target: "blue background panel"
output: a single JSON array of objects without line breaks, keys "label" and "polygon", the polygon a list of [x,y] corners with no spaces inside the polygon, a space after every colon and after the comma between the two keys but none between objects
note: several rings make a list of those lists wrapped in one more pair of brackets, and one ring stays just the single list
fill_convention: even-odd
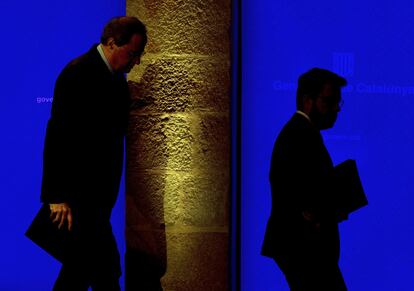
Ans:
[{"label": "blue background panel", "polygon": [[[50,114],[54,83],[61,69],[73,58],[87,51],[94,43],[98,43],[103,26],[112,17],[125,14],[125,2],[120,0],[93,0],[49,1],[45,0],[33,1],[26,0],[20,1],[5,0],[0,2],[0,25],[2,29],[1,54],[2,58],[0,119],[2,138],[1,144],[0,191],[2,199],[0,206],[1,251],[0,268],[0,291],[42,291],[51,289],[59,270],[60,264],[27,239],[24,234],[31,221],[40,207],[40,193],[43,145],[46,126]],[[124,254],[124,201],[122,187],[112,220],[120,252]]]},{"label": "blue background panel", "polygon": [[271,198],[268,177],[272,147],[279,131],[295,111],[295,94],[297,77],[312,67],[326,68],[346,77],[349,83],[343,92],[344,105],[334,128],[323,132],[326,144],[335,164],[339,163],[348,158],[356,159],[369,202],[369,206],[351,215],[349,219],[340,225],[341,237],[341,268],[350,291],[387,290],[410,291],[414,283],[414,221],[411,216],[414,199],[414,176],[412,168],[414,161],[414,115],[411,110],[414,94],[414,39],[412,35],[414,6],[411,1],[333,1],[243,0],[242,5],[242,158],[241,261],[241,286],[243,291],[289,290],[283,276],[273,261],[259,255],[266,224],[270,211]]}]

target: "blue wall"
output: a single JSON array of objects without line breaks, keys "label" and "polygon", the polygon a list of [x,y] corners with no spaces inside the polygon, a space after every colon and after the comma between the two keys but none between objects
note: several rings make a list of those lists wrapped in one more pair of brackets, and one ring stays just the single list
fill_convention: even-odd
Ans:
[{"label": "blue wall", "polygon": [[[1,93],[0,120],[2,137],[1,144],[0,191],[2,199],[0,206],[1,255],[0,264],[0,290],[11,291],[19,290],[24,291],[28,290],[39,291],[50,290],[58,273],[60,264],[27,239],[24,233],[40,206],[40,193],[43,143],[47,121],[49,117],[55,79],[65,64],[73,58],[83,53],[90,48],[93,43],[99,42],[100,33],[104,25],[111,17],[125,14],[125,1],[117,0],[93,0],[49,1],[45,0],[33,1],[26,0],[20,1],[5,0],[0,2],[1,52]],[[120,198],[114,211],[113,220],[114,229],[121,254],[124,253],[123,225],[124,225],[123,189],[121,189]]]},{"label": "blue wall", "polygon": [[242,148],[241,271],[243,291],[288,290],[284,278],[273,261],[260,255],[260,249],[271,204],[268,174],[273,143],[282,126],[294,112],[296,82],[299,75],[315,66],[330,69],[346,77],[350,83],[343,95],[345,102],[335,128],[324,132],[325,142],[336,164],[350,157],[356,159],[370,205],[351,215],[349,220],[340,225],[342,240],[341,267],[350,291],[385,290],[411,291],[414,285],[414,220],[411,215],[414,202],[414,154],[414,115],[412,111],[414,95],[414,17],[414,6],[410,0],[390,1],[334,1],[242,0],[242,7]]}]

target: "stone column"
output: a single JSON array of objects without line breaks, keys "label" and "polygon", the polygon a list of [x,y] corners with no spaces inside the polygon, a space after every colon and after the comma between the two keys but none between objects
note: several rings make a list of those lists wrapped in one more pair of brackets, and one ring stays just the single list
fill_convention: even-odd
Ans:
[{"label": "stone column", "polygon": [[230,120],[229,116],[230,90],[230,48],[231,0],[127,0],[127,15],[136,16],[147,25],[149,40],[142,62],[128,76],[134,104],[130,119],[130,125],[127,141],[127,224],[126,229],[128,254],[127,259],[127,281],[138,290],[139,278],[142,264],[148,264],[145,270],[160,275],[166,270],[162,280],[164,291],[229,290],[229,209],[230,187]]}]

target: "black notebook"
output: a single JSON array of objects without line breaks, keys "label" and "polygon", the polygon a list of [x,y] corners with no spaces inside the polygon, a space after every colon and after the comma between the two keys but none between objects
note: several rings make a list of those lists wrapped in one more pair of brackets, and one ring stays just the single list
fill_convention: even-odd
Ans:
[{"label": "black notebook", "polygon": [[368,201],[363,188],[360,178],[355,160],[347,160],[340,164],[335,167],[335,173],[336,187],[338,195],[337,199],[338,205],[340,211],[348,214],[368,205]]},{"label": "black notebook", "polygon": [[72,237],[72,233],[65,227],[58,229],[58,223],[53,223],[50,217],[51,212],[48,204],[43,204],[43,205],[35,217],[33,221],[28,229],[25,234],[31,240],[40,247],[59,261],[63,262],[68,254],[68,248],[71,243]]}]

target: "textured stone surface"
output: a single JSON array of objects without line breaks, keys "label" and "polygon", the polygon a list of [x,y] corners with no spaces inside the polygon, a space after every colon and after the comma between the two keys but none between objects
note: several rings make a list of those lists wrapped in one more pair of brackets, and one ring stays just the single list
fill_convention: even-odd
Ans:
[{"label": "textured stone surface", "polygon": [[187,170],[191,169],[194,138],[191,128],[192,121],[191,116],[165,115],[132,115],[130,119],[130,124],[127,139],[127,167],[129,171],[137,171],[141,169],[158,169]]},{"label": "textured stone surface", "polygon": [[127,246],[132,249],[143,250],[148,253],[155,256],[161,256],[165,255],[166,251],[166,233],[164,227],[156,228],[151,228],[151,229],[143,227],[142,228],[136,227],[127,226],[125,231],[127,240]]},{"label": "textured stone surface", "polygon": [[133,98],[137,101],[140,106],[140,112],[149,111],[165,112],[202,111],[225,112],[229,111],[230,77],[229,63],[227,59],[201,58],[188,57],[190,58],[169,57],[161,59],[156,59],[152,62],[144,61],[140,66],[136,66],[129,76],[131,89]]},{"label": "textured stone surface", "polygon": [[207,291],[228,291],[228,266],[227,262],[228,252],[227,244],[228,238],[228,234],[224,233],[201,233],[168,233],[167,238],[167,251],[168,255],[167,266],[167,274],[163,277],[162,281],[165,291],[190,291],[194,290]]},{"label": "textured stone surface", "polygon": [[[127,138],[127,173],[126,177],[127,203],[127,225],[126,232],[128,248],[137,254],[136,258],[148,255],[149,264],[156,266],[156,270],[163,270],[168,265],[167,271],[162,280],[164,291],[229,290],[228,269],[228,248],[230,180],[230,122],[229,113],[231,80],[230,75],[230,13],[231,1],[199,0],[127,0],[127,14],[138,17],[147,25],[149,36],[146,54],[128,77],[133,102]],[[138,266],[140,260],[134,259]],[[133,274],[128,280],[133,280]]]},{"label": "textured stone surface", "polygon": [[127,180],[127,194],[126,198],[127,210],[127,226],[138,226],[142,228],[158,228],[164,225],[170,226],[177,225],[185,225],[207,227],[211,226],[218,227],[227,226],[228,220],[229,172],[226,170],[212,173],[204,172],[191,173],[187,172],[172,172],[168,173],[156,172],[140,172],[128,173]]},{"label": "textured stone surface", "polygon": [[180,184],[182,195],[182,209],[181,220],[182,225],[201,226],[201,227],[212,226],[228,226],[228,212],[229,183],[229,173],[225,168],[220,172],[211,173],[205,172],[201,172],[196,175],[189,176]]},{"label": "textured stone surface", "polygon": [[[147,263],[164,273],[167,266],[167,252],[166,233],[164,228],[143,228],[127,226],[125,230],[127,245],[127,249],[132,251],[136,253],[144,254],[146,258]],[[137,264],[141,264],[141,262],[136,262]]]},{"label": "textured stone surface", "polygon": [[127,177],[126,197],[127,215],[126,222],[127,226],[141,226],[159,228],[165,223],[165,216],[175,221],[174,217],[177,212],[174,209],[178,203],[179,197],[176,196],[168,197],[169,203],[164,206],[165,186],[165,180],[159,178],[163,175],[143,172],[141,173],[134,173],[128,172]]},{"label": "textured stone surface", "polygon": [[194,147],[195,151],[194,163],[194,168],[230,170],[230,122],[229,117],[227,112],[221,114],[208,114],[198,115],[199,118],[197,124],[197,131],[194,135],[197,141]]},{"label": "textured stone surface", "polygon": [[229,55],[230,51],[230,40],[231,1],[204,0],[130,0],[127,3],[127,15],[136,16],[144,21],[148,28],[149,35],[151,42],[146,50],[152,53],[160,53],[198,54],[211,55],[224,54]]},{"label": "textured stone surface", "polygon": [[155,225],[160,225],[164,223],[168,225],[178,224],[181,218],[182,206],[182,193],[181,189],[182,181],[190,175],[187,173],[170,173],[170,174],[159,172],[152,173],[144,172],[128,173],[127,183],[127,208],[131,210],[127,213],[127,226],[147,226],[150,224],[145,221],[149,221]]},{"label": "textured stone surface", "polygon": [[145,169],[181,170],[208,169],[229,169],[230,157],[230,128],[228,115],[224,114],[218,114],[201,113],[189,115],[131,115],[129,132],[127,140],[128,144],[128,162],[127,167],[129,171],[137,171]]}]

